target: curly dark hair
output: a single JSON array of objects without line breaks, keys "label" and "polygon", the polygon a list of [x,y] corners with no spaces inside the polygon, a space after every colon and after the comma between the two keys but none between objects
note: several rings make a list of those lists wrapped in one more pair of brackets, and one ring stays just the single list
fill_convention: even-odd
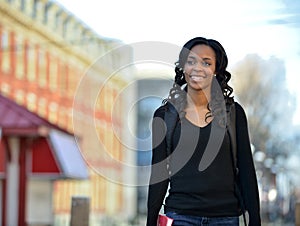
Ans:
[{"label": "curly dark hair", "polygon": [[185,109],[187,102],[187,86],[185,86],[186,82],[183,69],[190,51],[193,47],[200,44],[209,46],[214,50],[216,57],[216,64],[215,75],[212,84],[211,95],[211,99],[207,107],[209,111],[206,116],[206,120],[210,117],[214,116],[215,117],[219,116],[219,120],[224,122],[224,116],[225,104],[231,104],[234,102],[234,98],[230,95],[233,93],[233,88],[228,85],[229,80],[231,79],[231,75],[226,69],[228,64],[228,60],[227,55],[222,45],[217,41],[212,39],[208,39],[201,37],[197,37],[190,40],[185,44],[181,50],[179,56],[179,60],[175,64],[175,78],[172,89],[170,89],[168,98],[163,102],[169,102],[174,105],[177,110],[179,114],[179,118],[183,118],[185,114],[184,108]]}]

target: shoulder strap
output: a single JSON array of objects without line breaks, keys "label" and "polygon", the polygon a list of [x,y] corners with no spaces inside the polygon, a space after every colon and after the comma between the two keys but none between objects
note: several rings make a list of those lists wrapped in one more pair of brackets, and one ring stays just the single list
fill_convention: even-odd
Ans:
[{"label": "shoulder strap", "polygon": [[227,112],[227,127],[230,138],[231,147],[233,162],[233,164],[235,171],[236,176],[238,174],[237,157],[237,153],[236,134],[236,116],[235,103],[231,104],[226,104]]},{"label": "shoulder strap", "polygon": [[175,108],[172,104],[168,102],[166,111],[164,116],[164,120],[166,124],[167,130],[166,135],[167,151],[167,155],[168,157],[171,153],[172,143],[172,138],[174,130],[175,127],[178,119],[178,114]]},{"label": "shoulder strap", "polygon": [[164,120],[166,124],[167,129],[166,132],[166,145],[167,163],[167,168],[169,172],[169,176],[171,175],[171,171],[169,170],[170,164],[169,156],[171,155],[172,143],[172,139],[175,127],[177,123],[178,118],[178,114],[175,108],[172,104],[168,102],[166,108],[165,114],[164,116]]},{"label": "shoulder strap", "polygon": [[239,202],[241,206],[243,217],[244,225],[246,226],[247,222],[245,212],[245,208],[243,199],[238,182],[237,183],[239,171],[237,163],[237,150],[236,131],[236,114],[235,103],[232,104],[228,104],[226,105],[227,111],[227,128],[229,135],[230,139],[232,156],[233,160],[233,165],[235,172],[235,190],[239,200]]}]

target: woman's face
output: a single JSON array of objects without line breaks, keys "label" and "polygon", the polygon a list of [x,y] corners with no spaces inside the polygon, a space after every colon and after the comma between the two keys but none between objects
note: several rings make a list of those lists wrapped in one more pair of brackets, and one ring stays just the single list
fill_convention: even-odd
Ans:
[{"label": "woman's face", "polygon": [[212,80],[215,73],[216,63],[216,59],[214,50],[209,46],[202,44],[200,44],[193,47],[190,52],[184,67],[185,80],[187,81],[188,89],[192,89],[202,91],[211,87]]}]

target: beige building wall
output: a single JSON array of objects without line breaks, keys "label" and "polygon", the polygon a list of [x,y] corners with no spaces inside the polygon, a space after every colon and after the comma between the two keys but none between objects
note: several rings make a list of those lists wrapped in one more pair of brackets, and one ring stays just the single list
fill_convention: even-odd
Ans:
[{"label": "beige building wall", "polygon": [[68,225],[70,218],[71,202],[72,196],[89,196],[91,201],[91,225],[98,225],[105,218],[115,218],[124,221],[134,216],[136,211],[136,189],[130,189],[122,184],[123,177],[128,177],[134,184],[135,176],[134,170],[124,174],[123,161],[135,164],[135,152],[127,151],[126,143],[131,143],[134,147],[135,143],[132,137],[126,137],[125,125],[126,115],[122,115],[128,106],[128,99],[134,98],[135,90],[125,94],[120,93],[130,82],[133,77],[133,69],[129,67],[123,70],[117,70],[132,59],[132,51],[129,46],[107,53],[111,50],[124,45],[121,41],[100,37],[73,15],[68,12],[54,1],[46,0],[0,0],[0,93],[26,107],[31,111],[78,136],[79,145],[90,169],[90,178],[86,181],[67,180],[55,181],[53,189],[53,202],[54,224],[58,226]]}]

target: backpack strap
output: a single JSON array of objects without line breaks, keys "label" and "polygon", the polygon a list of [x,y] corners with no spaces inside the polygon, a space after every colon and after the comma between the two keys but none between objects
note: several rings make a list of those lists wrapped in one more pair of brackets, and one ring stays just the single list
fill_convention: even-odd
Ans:
[{"label": "backpack strap", "polygon": [[164,120],[166,124],[167,129],[166,134],[166,140],[167,146],[166,144],[167,160],[167,168],[169,172],[169,178],[171,174],[171,172],[169,169],[170,167],[170,163],[169,159],[172,151],[172,141],[174,130],[178,120],[178,115],[177,111],[173,105],[169,102],[167,102],[166,107],[165,115],[164,116]]},{"label": "backpack strap", "polygon": [[231,148],[231,152],[233,163],[235,182],[234,187],[235,185],[235,191],[239,201],[241,208],[243,216],[244,225],[246,226],[247,224],[245,213],[245,208],[244,203],[239,184],[238,183],[238,179],[239,171],[237,161],[237,150],[236,131],[236,114],[235,103],[231,104],[226,104],[227,114],[227,130],[229,135]]},{"label": "backpack strap", "polygon": [[237,163],[237,151],[236,132],[236,116],[235,103],[231,104],[226,104],[227,114],[227,129],[230,139],[231,149],[232,153],[234,172],[236,177],[238,175],[239,171]]}]

